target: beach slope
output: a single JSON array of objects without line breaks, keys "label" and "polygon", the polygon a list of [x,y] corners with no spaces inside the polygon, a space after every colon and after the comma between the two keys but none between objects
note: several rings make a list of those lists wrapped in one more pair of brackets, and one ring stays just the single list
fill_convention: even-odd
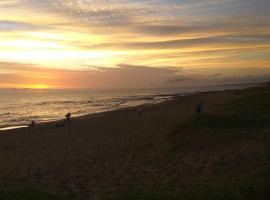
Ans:
[{"label": "beach slope", "polygon": [[[0,132],[0,183],[3,188],[7,187],[11,188],[24,185],[42,190],[57,195],[63,199],[188,199],[251,199],[269,199],[270,179],[269,167],[270,155],[270,86],[261,87],[235,91],[211,92],[196,94],[184,97],[178,97],[173,100],[155,105],[145,105],[140,116],[136,108],[132,108],[86,116],[74,119],[72,125],[63,127],[56,127],[54,123],[39,125],[35,128],[24,128]],[[200,115],[195,114],[195,107],[201,100],[204,104],[203,111]]]}]

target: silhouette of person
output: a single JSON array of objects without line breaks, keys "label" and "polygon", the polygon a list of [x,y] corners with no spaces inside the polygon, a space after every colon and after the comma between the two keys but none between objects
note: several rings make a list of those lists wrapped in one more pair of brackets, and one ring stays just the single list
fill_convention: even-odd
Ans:
[{"label": "silhouette of person", "polygon": [[200,102],[196,107],[196,114],[200,114],[203,110],[203,103],[201,100]]},{"label": "silhouette of person", "polygon": [[65,116],[66,118],[65,122],[66,121],[68,125],[71,123],[71,113],[67,113]]},{"label": "silhouette of person", "polygon": [[71,117],[71,113],[67,113],[65,116],[67,121],[70,120]]},{"label": "silhouette of person", "polygon": [[29,126],[30,128],[34,128],[36,124],[34,120],[32,120]]}]

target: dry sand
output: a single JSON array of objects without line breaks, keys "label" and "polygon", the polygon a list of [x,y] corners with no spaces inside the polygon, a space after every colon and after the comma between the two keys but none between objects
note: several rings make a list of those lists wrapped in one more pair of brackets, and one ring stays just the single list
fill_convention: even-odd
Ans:
[{"label": "dry sand", "polygon": [[[99,198],[111,193],[117,193],[126,191],[131,188],[142,187],[152,187],[156,185],[165,185],[176,184],[186,187],[200,177],[202,172],[197,162],[204,162],[207,166],[207,161],[193,159],[194,166],[187,165],[183,157],[172,158],[168,153],[170,146],[168,138],[180,125],[195,115],[195,107],[199,101],[203,101],[205,105],[205,112],[209,112],[217,106],[238,99],[241,95],[234,91],[204,93],[183,97],[179,97],[173,100],[155,105],[144,106],[142,116],[138,115],[136,108],[132,108],[86,116],[75,119],[71,126],[57,128],[52,124],[40,125],[35,129],[24,128],[13,130],[1,131],[0,136],[0,179],[2,183],[8,182],[27,183],[65,196],[72,197],[78,196],[84,199],[91,197]],[[211,172],[204,170],[206,174]],[[198,177],[191,181],[194,176]]]}]

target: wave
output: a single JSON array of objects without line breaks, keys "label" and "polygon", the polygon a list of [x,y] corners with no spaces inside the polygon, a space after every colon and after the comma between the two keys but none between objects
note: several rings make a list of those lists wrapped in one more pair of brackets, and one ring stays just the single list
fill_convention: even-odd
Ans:
[{"label": "wave", "polygon": [[158,99],[164,98],[168,98],[176,95],[168,94],[155,94],[153,95],[138,95],[119,97],[109,98],[90,100],[70,100],[44,101],[29,103],[25,104],[25,106],[41,106],[60,105],[82,105],[101,106],[120,104],[119,105],[125,104],[131,101],[152,101]]},{"label": "wave", "polygon": [[46,101],[34,103],[33,105],[41,106],[44,105],[60,105],[75,104],[83,104],[90,103],[94,102],[89,100],[85,101],[68,101],[64,100],[66,101]]}]

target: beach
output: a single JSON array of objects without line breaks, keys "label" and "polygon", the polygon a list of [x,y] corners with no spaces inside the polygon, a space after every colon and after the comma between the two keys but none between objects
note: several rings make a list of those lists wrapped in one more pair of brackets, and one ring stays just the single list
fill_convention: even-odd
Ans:
[{"label": "beach", "polygon": [[[201,127],[199,120],[198,127],[191,127],[190,123],[200,117],[228,113],[231,109],[231,102],[238,102],[253,95],[269,94],[270,90],[269,86],[258,87],[235,91],[204,92],[183,97],[175,97],[174,99],[153,105],[144,105],[140,116],[136,107],[128,108],[73,118],[72,125],[56,127],[54,122],[39,124],[33,128],[23,128],[1,131],[0,136],[0,185],[13,184],[27,185],[41,189],[60,196],[66,199],[105,199],[110,195],[126,193],[133,189],[152,189],[163,187],[188,189],[210,183],[223,182],[229,182],[233,183],[246,176],[251,176],[255,171],[256,166],[269,166],[269,161],[265,157],[269,138],[266,133],[270,133],[268,125],[262,128],[259,124],[255,129],[239,129],[241,136],[224,136],[225,133],[215,134],[220,129],[209,127]],[[203,112],[198,116],[195,112],[195,108],[201,100],[203,104]],[[242,137],[245,131],[252,132],[246,137]],[[264,132],[256,136],[255,132]]]},{"label": "beach", "polygon": [[0,88],[1,99],[0,97],[0,131],[3,129],[10,129],[22,126],[28,126],[33,119],[37,123],[49,122],[63,119],[64,115],[71,112],[73,117],[85,116],[90,114],[99,113],[147,104],[155,104],[169,100],[177,96],[186,96],[194,93],[210,91],[216,91],[234,89],[240,89],[247,88],[251,86],[256,86],[256,84],[232,84],[230,85],[222,85],[206,86],[183,88],[163,88],[141,89],[119,90],[97,90],[97,91],[89,89],[2,89]]}]

